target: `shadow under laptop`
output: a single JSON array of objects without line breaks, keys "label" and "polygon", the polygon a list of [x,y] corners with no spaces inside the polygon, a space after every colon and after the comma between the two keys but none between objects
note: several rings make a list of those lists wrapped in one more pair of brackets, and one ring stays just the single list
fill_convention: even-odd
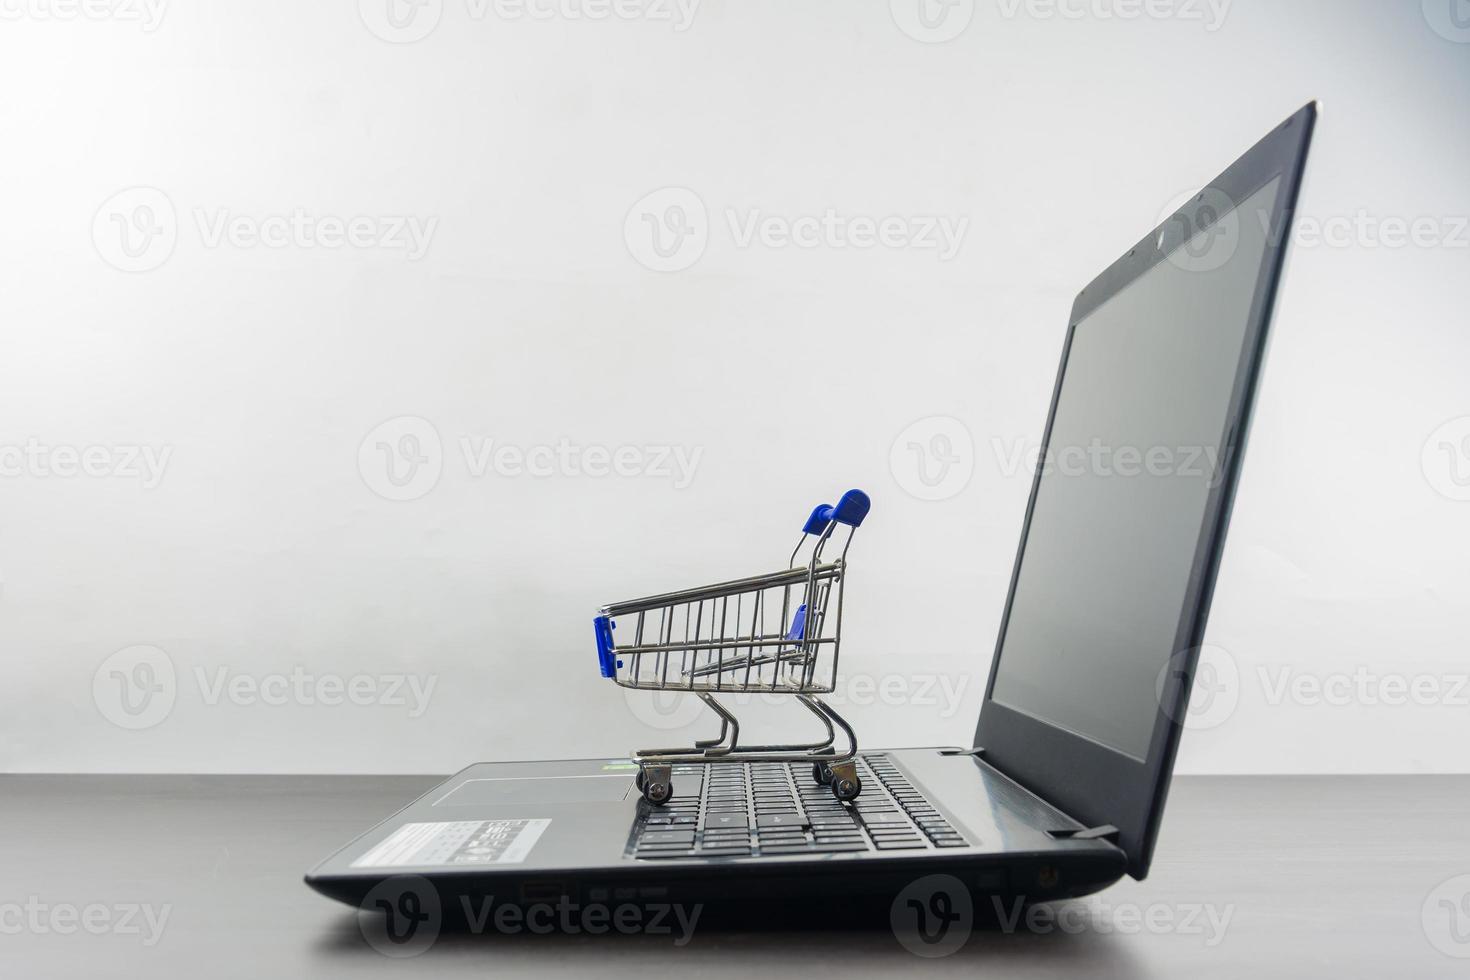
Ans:
[{"label": "shadow under laptop", "polygon": [[967,903],[900,896],[890,901],[835,898],[817,903],[770,900],[713,906],[650,902],[576,904],[565,900],[526,906],[483,900],[458,908],[432,909],[412,902],[346,914],[316,944],[316,954],[337,961],[383,957],[443,964],[494,957],[496,967],[527,968],[553,961],[563,968],[603,969],[622,961],[644,960],[654,953],[681,967],[714,963],[736,954],[744,976],[767,968],[784,976],[805,968],[830,969],[860,958],[866,964],[888,962],[897,969],[917,958],[994,965],[1012,960],[1086,969],[1091,976],[1141,976],[1130,945],[1100,930],[1058,928],[1054,923],[1085,918],[1075,914],[1085,902],[1057,902],[1038,905],[986,897]]}]

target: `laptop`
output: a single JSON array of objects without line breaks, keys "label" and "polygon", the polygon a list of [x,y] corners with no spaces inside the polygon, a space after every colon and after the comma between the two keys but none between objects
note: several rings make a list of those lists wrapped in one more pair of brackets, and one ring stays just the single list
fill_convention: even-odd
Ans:
[{"label": "laptop", "polygon": [[639,902],[701,904],[872,898],[890,901],[917,878],[940,873],[961,881],[974,895],[1042,901],[1090,894],[1127,875],[1142,880],[1152,861],[1226,532],[1317,110],[1314,103],[1293,114],[1085,286],[1075,299],[997,640],[984,699],[970,746],[859,750],[860,796],[844,801],[812,778],[811,762],[693,763],[674,767],[671,798],[650,803],[628,758],[481,763],[468,767],[344,846],[305,875],[310,888],[363,909],[469,911],[487,900],[514,907]]}]

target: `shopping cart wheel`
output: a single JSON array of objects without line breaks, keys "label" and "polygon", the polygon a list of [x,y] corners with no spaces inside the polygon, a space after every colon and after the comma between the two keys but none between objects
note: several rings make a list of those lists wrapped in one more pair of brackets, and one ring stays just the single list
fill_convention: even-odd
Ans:
[{"label": "shopping cart wheel", "polygon": [[855,764],[849,761],[828,766],[830,774],[830,784],[833,795],[839,802],[846,802],[856,799],[861,793],[861,781],[858,777]]},{"label": "shopping cart wheel", "polygon": [[637,772],[635,779],[635,786],[641,793],[645,784],[645,773],[641,766]]},{"label": "shopping cart wheel", "polygon": [[668,802],[673,795],[672,778],[672,769],[668,766],[652,766],[640,770],[642,781],[639,787],[644,799],[655,806],[659,806]]},{"label": "shopping cart wheel", "polygon": [[813,764],[813,777],[815,782],[820,785],[829,785],[832,781],[833,776],[830,768],[828,764],[821,762],[817,762]]}]

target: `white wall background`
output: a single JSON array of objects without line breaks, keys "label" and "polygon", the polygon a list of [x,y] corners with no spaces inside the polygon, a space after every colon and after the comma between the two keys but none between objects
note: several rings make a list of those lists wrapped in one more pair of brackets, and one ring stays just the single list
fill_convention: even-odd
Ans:
[{"label": "white wall background", "polygon": [[[4,289],[0,289],[0,768],[15,771],[444,771],[481,758],[610,754],[703,731],[683,710],[632,699],[596,676],[589,618],[601,602],[766,568],[782,558],[809,506],[849,485],[872,491],[874,513],[855,546],[842,696],[870,745],[965,743],[977,711],[1031,476],[1005,458],[1039,438],[1072,295],[1175,204],[1309,98],[1326,104],[1303,210],[1336,241],[1303,242],[1294,255],[1211,625],[1216,690],[1179,760],[1184,772],[1467,771],[1470,513],[1468,325],[1470,29],[1457,29],[1451,0],[1245,0],[1168,4],[1141,18],[1126,0],[958,2],[927,32],[912,3],[718,1],[591,19],[585,7],[429,0],[386,21],[387,1],[107,4],[83,12],[30,0],[5,7],[0,39]],[[969,222],[953,257],[929,249],[742,246],[734,229],[754,213],[787,221],[826,213]],[[669,446],[700,456],[688,487],[666,476],[474,475],[461,445]],[[707,212],[678,272],[654,272],[637,201],[668,186],[691,190]],[[957,418],[961,465],[943,501],[920,500],[904,429],[934,415]],[[358,216],[368,244],[327,247],[302,231],[271,247],[241,236],[297,211],[315,234]],[[417,433],[429,464],[396,502],[375,442]],[[433,225],[422,256],[376,242],[398,216]],[[802,724],[802,715],[762,707],[761,722]],[[321,702],[352,683],[364,704]],[[296,673],[329,686],[275,689]]]}]

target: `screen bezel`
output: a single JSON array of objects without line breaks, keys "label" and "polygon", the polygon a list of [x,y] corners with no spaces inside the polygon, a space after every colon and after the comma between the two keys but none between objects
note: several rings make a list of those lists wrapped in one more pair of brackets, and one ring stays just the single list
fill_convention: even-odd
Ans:
[{"label": "screen bezel", "polygon": [[1272,207],[1266,244],[1221,442],[1222,477],[1209,493],[1173,647],[1177,652],[1165,677],[1146,759],[1142,761],[1085,736],[1038,719],[992,698],[1043,470],[1036,468],[973,745],[984,750],[984,760],[1089,827],[1111,825],[1118,828],[1117,842],[1128,855],[1130,876],[1143,879],[1150,863],[1182,730],[1184,717],[1239,475],[1256,391],[1318,107],[1312,102],[1284,121],[1216,179],[1151,232],[1083,289],[1074,301],[1041,446],[1047,451],[1077,324],[1166,258],[1177,244],[1164,233],[1182,217],[1198,228],[1199,211],[1223,193],[1229,201],[1242,202],[1278,177],[1282,180]]}]

